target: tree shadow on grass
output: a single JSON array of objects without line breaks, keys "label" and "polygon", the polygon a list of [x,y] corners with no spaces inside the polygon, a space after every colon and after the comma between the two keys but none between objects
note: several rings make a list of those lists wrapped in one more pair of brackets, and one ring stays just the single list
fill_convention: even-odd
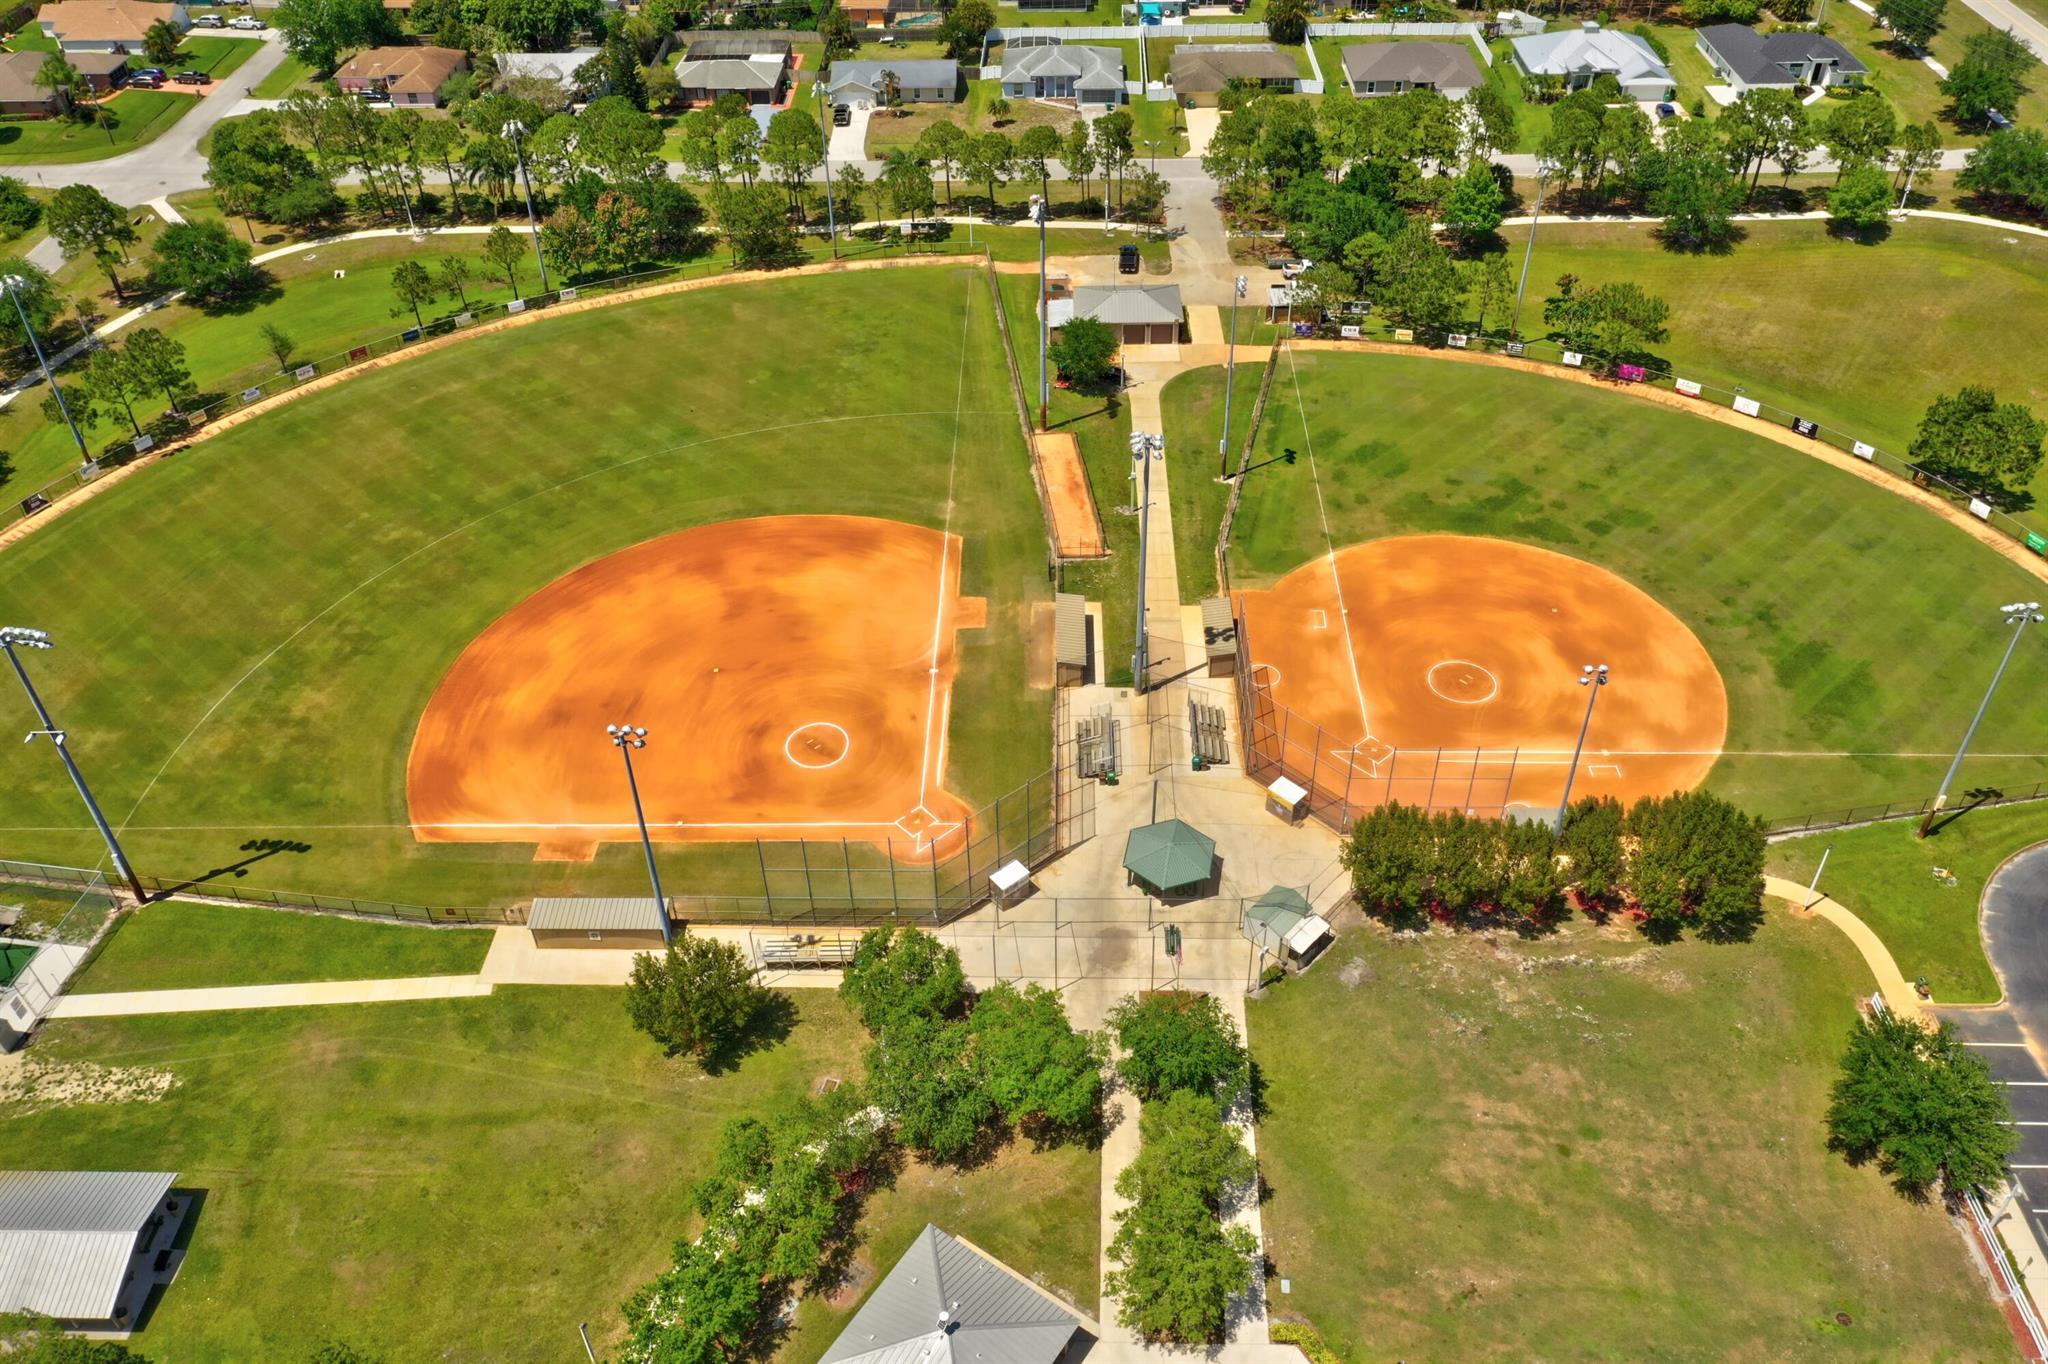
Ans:
[{"label": "tree shadow on grass", "polygon": [[781,991],[767,989],[742,1027],[704,1055],[699,1062],[706,1076],[718,1076],[732,1071],[749,1056],[779,1045],[788,1039],[798,1020],[798,1011],[792,997]]}]

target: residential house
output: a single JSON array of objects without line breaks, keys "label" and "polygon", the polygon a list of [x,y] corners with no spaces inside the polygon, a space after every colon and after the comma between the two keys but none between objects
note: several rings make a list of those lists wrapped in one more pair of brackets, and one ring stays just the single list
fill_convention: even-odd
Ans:
[{"label": "residential house", "polygon": [[1177,96],[1215,96],[1233,81],[1290,93],[1296,91],[1300,75],[1294,56],[1272,44],[1186,44],[1175,48],[1170,56],[1169,79]]},{"label": "residential house", "polygon": [[1703,27],[1696,32],[1696,46],[1718,75],[1738,96],[1752,89],[1787,89],[1863,83],[1868,67],[1837,40],[1816,32],[1800,30],[1760,34],[1750,27],[1730,23]]},{"label": "residential house", "polygon": [[582,74],[587,64],[600,55],[601,48],[585,47],[562,53],[496,53],[494,59],[500,83],[508,78],[522,78],[549,82],[561,86],[570,99],[599,97],[609,89],[609,82],[594,71],[590,73],[592,80],[587,83]]},{"label": "residential house", "polygon": [[433,107],[439,105],[441,88],[453,74],[470,69],[467,54],[460,49],[431,46],[394,46],[369,49],[356,54],[336,71],[335,78],[342,92],[356,94],[381,89],[393,105]]},{"label": "residential house", "polygon": [[1570,90],[1584,88],[1603,75],[1615,76],[1627,98],[1666,101],[1676,96],[1674,78],[1648,42],[1639,35],[1605,29],[1592,20],[1575,29],[1513,39],[1509,45],[1514,62],[1524,76],[1561,78]]},{"label": "residential house", "polygon": [[1005,47],[1000,86],[1005,98],[1073,100],[1080,104],[1116,105],[1123,102],[1126,92],[1123,58],[1120,50],[1073,44],[1057,44],[1019,48],[1012,44]]},{"label": "residential house", "polygon": [[774,105],[783,103],[795,68],[789,40],[741,35],[700,38],[691,42],[675,68],[685,103],[710,103],[727,94],[739,94],[751,105]]},{"label": "residential house", "polygon": [[1546,21],[1528,12],[1516,9],[1507,9],[1496,12],[1494,20],[1494,30],[1499,37],[1510,37],[1533,36],[1543,34],[1547,27]]},{"label": "residential house", "polygon": [[967,1242],[929,1224],[876,1287],[822,1357],[822,1364],[1054,1364],[1065,1356],[1081,1328],[1077,1314],[1047,1292]]},{"label": "residential house", "polygon": [[[35,84],[35,78],[51,54],[40,49],[0,54],[0,115],[35,118],[55,116],[62,111],[62,104],[55,92]],[[124,82],[129,68],[126,54],[110,52],[77,52],[64,54],[71,66],[81,74],[95,93],[108,92]]]},{"label": "residential house", "polygon": [[1469,44],[1459,42],[1402,41],[1345,45],[1340,51],[1345,83],[1356,96],[1396,95],[1413,89],[1434,89],[1453,101],[1462,99],[1483,80]]},{"label": "residential house", "polygon": [[937,14],[937,0],[842,0],[840,7],[854,27],[880,28],[930,21],[920,20],[919,16]]},{"label": "residential house", "polygon": [[837,60],[830,68],[825,83],[826,94],[831,103],[881,105],[887,76],[894,74],[897,103],[952,103],[960,100],[963,88],[958,63],[951,59],[879,60]]},{"label": "residential house", "polygon": [[1094,9],[1093,0],[1014,0],[1016,7],[1022,12],[1084,12]]},{"label": "residential house", "polygon": [[184,3],[146,3],[142,0],[60,0],[43,6],[36,16],[44,35],[55,40],[63,53],[92,52],[140,53],[143,49],[144,37],[152,25],[160,21],[168,22],[182,34],[191,26]]},{"label": "residential house", "polygon": [[1069,321],[1079,318],[1102,322],[1115,330],[1122,344],[1176,344],[1184,314],[1178,285],[1159,284],[1155,285],[1076,286],[1068,296],[1050,298],[1043,304],[1048,328],[1055,333]]},{"label": "residential house", "polygon": [[132,1330],[151,1293],[174,1277],[183,1254],[172,1246],[192,1201],[189,1195],[171,1195],[174,1172],[0,1170],[0,1313],[37,1314],[53,1318],[67,1330],[120,1333]]}]

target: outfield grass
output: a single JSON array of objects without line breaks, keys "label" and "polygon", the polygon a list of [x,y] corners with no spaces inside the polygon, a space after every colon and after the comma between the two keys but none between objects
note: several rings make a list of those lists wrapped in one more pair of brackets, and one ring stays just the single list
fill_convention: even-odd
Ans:
[{"label": "outfield grass", "polygon": [[633,1031],[615,989],[503,987],[487,998],[370,1006],[157,1016],[50,1024],[36,1048],[39,1060],[169,1069],[178,1083],[162,1100],[0,1113],[0,1145],[18,1166],[60,1163],[77,1168],[177,1170],[179,1186],[206,1192],[181,1272],[132,1348],[154,1360],[304,1360],[321,1341],[337,1338],[379,1358],[556,1362],[580,1355],[576,1324],[587,1321],[599,1349],[618,1343],[625,1296],[668,1265],[674,1241],[695,1228],[686,1192],[704,1173],[721,1124],[808,1093],[821,1077],[855,1075],[864,1034],[827,991],[795,991],[796,1025],[786,1041],[745,1057],[731,1072],[710,1078]]},{"label": "outfield grass", "polygon": [[[1213,367],[1182,373],[1161,391],[1162,421],[1174,444],[1188,455],[1176,465],[1171,484],[1177,570],[1182,599],[1194,602],[1218,591],[1215,544],[1230,487],[1216,477],[1223,467],[1216,452],[1224,418],[1226,369]],[[1230,404],[1231,437],[1228,443],[1228,467],[1235,471],[1248,433],[1264,368],[1263,362],[1254,357],[1238,364]]]},{"label": "outfield grass", "polygon": [[[1707,785],[1763,816],[1789,815],[1834,804],[1908,798],[1933,789],[2003,644],[1995,604],[2034,592],[2039,581],[1907,500],[1776,444],[1687,414],[1547,377],[1417,356],[1311,353],[1282,360],[1259,436],[1259,458],[1299,457],[1252,474],[1234,527],[1233,581],[1268,581],[1324,551],[1315,472],[1337,546],[1413,531],[1492,535],[1549,547],[1599,563],[1656,596],[1697,634],[1718,665],[1729,696],[1728,739]],[[2048,655],[2016,658],[2007,682],[2019,684],[1986,719],[1978,752],[2042,756],[1973,758],[1964,781],[2034,782],[2048,775],[2048,716],[2013,699],[2048,680]]]},{"label": "outfield grass", "polygon": [[[1539,230],[1523,319],[1525,332],[1541,335],[1542,300],[1567,271],[1590,285],[1628,280],[1671,304],[1670,340],[1655,349],[1686,375],[1725,387],[1742,384],[1750,395],[1903,455],[1930,401],[1965,384],[1981,384],[2048,415],[2048,335],[2035,321],[2048,313],[2048,241],[1969,224],[1913,220],[1879,246],[1858,246],[1830,237],[1820,223],[1748,224],[1746,239],[1723,257],[1666,252],[1642,226],[1544,223]],[[1519,268],[1526,230],[1504,229],[1510,262]],[[2048,527],[2048,507],[2019,515],[2036,527]],[[2048,473],[2035,481],[2033,495],[2048,502]]]},{"label": "outfield grass", "polygon": [[[723,519],[778,513],[858,513],[932,526],[950,522],[967,540],[961,592],[990,599],[989,628],[962,632],[950,727],[948,786],[979,802],[1010,790],[1047,765],[1049,695],[1026,685],[1030,607],[1047,596],[1042,524],[981,268],[941,265],[734,286],[548,319],[358,377],[216,438],[105,493],[0,556],[0,616],[33,620],[64,642],[37,670],[138,865],[167,877],[228,863],[250,837],[292,837],[312,848],[266,862],[251,882],[430,903],[472,904],[570,888],[599,894],[639,884],[638,849],[609,845],[592,866],[533,865],[528,845],[415,845],[405,823],[404,772],[412,731],[431,692],[462,648],[502,612],[573,567],[658,534]],[[99,856],[56,764],[16,745],[0,777],[10,793],[0,847],[61,862]],[[760,893],[755,849],[745,843],[663,847],[671,891]]]},{"label": "outfield grass", "polygon": [[173,900],[156,903],[124,916],[85,974],[72,987],[73,994],[437,975],[470,975],[479,970],[493,936],[488,930],[431,928],[378,923],[250,906],[229,906]]},{"label": "outfield grass", "polygon": [[[1968,812],[1939,823],[1934,837],[1918,839],[1916,820],[1819,833],[1775,844],[1770,848],[1770,868],[1776,874],[1808,884],[1825,852],[1829,857],[1820,889],[1852,910],[1880,935],[1908,981],[1925,976],[1938,1003],[1977,1003],[1998,1001],[2002,992],[1983,951],[1978,918],[1987,881],[2008,858],[2048,837],[2048,822],[2041,804],[2023,804]],[[1936,867],[1955,875],[1954,886],[1935,878]]]},{"label": "outfield grass", "polygon": [[60,119],[0,121],[0,167],[38,163],[70,163],[100,160],[122,154],[154,139],[192,108],[198,97],[168,90],[126,90],[103,105],[104,121],[92,125]]},{"label": "outfield grass", "polygon": [[1259,1130],[1267,1253],[1293,1292],[1270,1297],[1276,1315],[1306,1315],[1347,1360],[1856,1361],[1988,1361],[2019,1357],[1982,1281],[1939,1207],[1901,1199],[1875,1169],[1854,1169],[1825,1149],[1822,1118],[1838,1058],[1869,977],[1854,949],[1827,923],[1774,915],[1753,946],[1655,945],[1581,922],[1540,943],[1477,937],[1390,938],[1366,927],[1351,931],[1313,971],[1249,1003],[1249,1032],[1271,1111]]}]

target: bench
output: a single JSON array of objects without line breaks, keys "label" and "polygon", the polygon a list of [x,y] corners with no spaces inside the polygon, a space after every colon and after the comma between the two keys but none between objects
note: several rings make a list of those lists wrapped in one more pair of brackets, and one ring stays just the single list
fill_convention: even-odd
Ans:
[{"label": "bench", "polygon": [[1225,713],[1221,707],[1199,702],[1191,698],[1188,703],[1191,744],[1198,767],[1209,767],[1227,763],[1229,758],[1228,731]]},{"label": "bench", "polygon": [[1094,715],[1080,719],[1076,724],[1077,772],[1084,778],[1099,778],[1119,770],[1118,735],[1119,723],[1105,704]]},{"label": "bench", "polygon": [[852,963],[858,945],[858,938],[835,937],[823,938],[812,935],[757,940],[756,953],[759,965],[764,968],[809,969],[841,969]]}]

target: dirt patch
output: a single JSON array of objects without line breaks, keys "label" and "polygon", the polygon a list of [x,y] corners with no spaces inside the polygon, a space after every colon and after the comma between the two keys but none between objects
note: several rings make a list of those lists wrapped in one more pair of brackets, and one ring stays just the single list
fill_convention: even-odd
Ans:
[{"label": "dirt patch", "polygon": [[1055,683],[1056,631],[1056,607],[1052,602],[1031,604],[1027,641],[1027,679],[1030,686],[1037,689],[1050,689]]},{"label": "dirt patch", "polygon": [[1032,436],[1033,453],[1046,494],[1054,526],[1055,551],[1063,558],[1100,558],[1108,553],[1096,505],[1075,436],[1068,433],[1037,433]]},{"label": "dirt patch", "polygon": [[638,838],[618,755],[603,735],[607,723],[643,724],[651,733],[633,765],[651,836],[663,842],[802,836],[852,839],[944,855],[962,840],[968,806],[943,789],[946,725],[956,661],[954,629],[986,619],[986,603],[961,621],[959,536],[903,523],[851,516],[785,516],[724,522],[667,535],[612,554],[558,579],[513,608],[471,642],[445,676],[420,721],[408,764],[408,805],[416,837],[425,842],[533,842],[557,849]]},{"label": "dirt patch", "polygon": [[136,1103],[157,1101],[178,1084],[178,1076],[161,1068],[108,1066],[87,1062],[48,1062],[28,1052],[0,1054],[0,1108],[15,1113],[92,1103]]}]

